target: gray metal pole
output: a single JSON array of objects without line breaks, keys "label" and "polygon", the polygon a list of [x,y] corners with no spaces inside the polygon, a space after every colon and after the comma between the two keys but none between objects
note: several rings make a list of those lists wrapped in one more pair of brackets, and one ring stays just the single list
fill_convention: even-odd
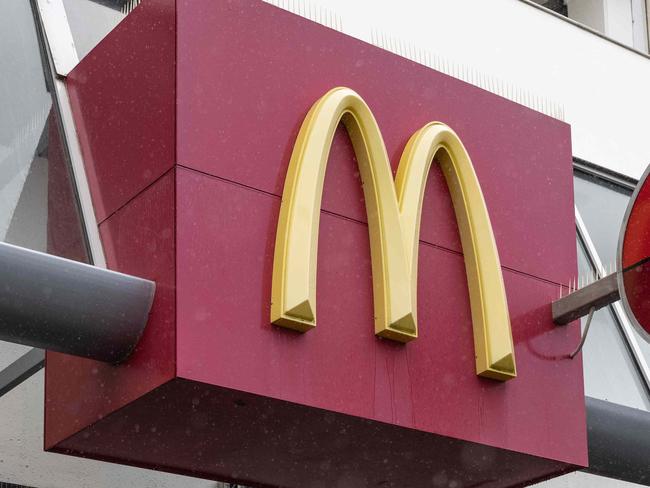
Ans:
[{"label": "gray metal pole", "polygon": [[649,466],[650,452],[650,414],[645,411],[631,408],[585,396],[586,404],[588,434],[589,466],[585,471],[598,475],[650,486],[650,470]]},{"label": "gray metal pole", "polygon": [[11,245],[0,242],[0,340],[12,342],[117,364],[126,359],[134,349],[146,325],[155,290],[155,283],[139,278]]}]

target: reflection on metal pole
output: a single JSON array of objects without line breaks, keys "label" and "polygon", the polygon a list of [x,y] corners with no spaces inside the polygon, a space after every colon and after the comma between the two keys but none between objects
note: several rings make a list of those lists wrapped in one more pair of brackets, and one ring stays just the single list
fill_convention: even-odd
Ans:
[{"label": "reflection on metal pole", "polygon": [[155,290],[155,284],[150,281],[85,264],[6,244],[0,242],[0,340],[32,346],[113,363],[124,361],[133,351],[146,325]]}]

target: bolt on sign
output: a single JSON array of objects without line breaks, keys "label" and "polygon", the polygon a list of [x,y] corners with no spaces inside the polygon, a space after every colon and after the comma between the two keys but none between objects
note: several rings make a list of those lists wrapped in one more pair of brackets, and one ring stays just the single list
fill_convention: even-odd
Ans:
[{"label": "bolt on sign", "polygon": [[260,1],[144,0],[69,76],[67,81],[104,248],[110,268],[157,281],[157,293],[145,333],[130,361],[114,366],[55,353],[47,354],[45,443],[47,450],[257,486],[290,487],[359,486],[425,486],[435,483],[493,487],[519,486],[581,468],[587,464],[582,361],[561,359],[579,339],[578,327],[556,328],[549,309],[559,286],[576,273],[570,129],[565,123]]}]

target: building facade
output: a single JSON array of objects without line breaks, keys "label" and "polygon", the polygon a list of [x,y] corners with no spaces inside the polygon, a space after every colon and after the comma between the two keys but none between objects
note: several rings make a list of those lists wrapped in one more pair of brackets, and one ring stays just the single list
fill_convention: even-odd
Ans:
[{"label": "building facade", "polygon": [[[279,0],[270,5],[365,43],[513,102],[569,126],[573,172],[573,195],[549,187],[547,194],[574,199],[575,234],[551,236],[536,253],[541,256],[557,241],[560,255],[567,239],[578,248],[576,274],[545,280],[557,289],[557,298],[574,288],[581,288],[615,271],[620,229],[631,194],[650,161],[650,141],[646,132],[650,101],[647,90],[650,73],[646,0],[559,1],[495,0],[490,2],[474,0],[424,2]],[[101,90],[84,92],[83,66],[92,66],[108,36],[145,7],[165,1],[7,0],[0,18],[0,58],[6,63],[0,87],[0,164],[4,174],[0,192],[0,236],[3,242],[102,267],[110,266],[119,250],[107,251],[100,224],[121,211],[131,199],[105,191],[98,205],[92,182],[103,177],[89,171],[89,156],[100,159],[112,149],[100,133],[124,133],[124,140],[114,140],[115,148],[128,145],[144,156],[166,154],[154,134],[168,123],[162,110],[150,142],[139,140],[118,115],[130,113],[128,106],[94,114],[86,101],[96,96],[98,111],[106,101]],[[625,425],[650,425],[650,344],[637,332],[620,302],[595,311],[582,354],[590,468],[543,481],[539,486],[631,486],[650,483],[650,466],[643,468],[643,444],[634,444],[634,434],[624,434]],[[0,427],[4,441],[0,454],[0,480],[12,486],[223,486],[218,482],[43,451],[45,410],[52,407],[44,397],[43,351],[3,342],[0,346]],[[164,91],[165,73],[154,64],[143,71],[134,57],[133,76],[121,71],[111,80],[124,86],[105,86],[106,92],[139,90],[153,100]],[[149,52],[154,60],[165,59],[166,25],[160,20],[155,37],[131,35],[114,42],[116,59],[125,59],[132,52]],[[621,446],[599,446],[593,440],[596,427],[621,432]],[[443,470],[437,470],[422,486],[468,486]],[[106,124],[89,133],[79,128],[81,116]],[[353,474],[340,477],[337,486],[364,486]],[[545,355],[543,342],[532,339],[525,346]],[[55,415],[82,420],[87,413],[70,411]],[[192,48],[189,42],[176,44],[169,52]],[[491,125],[493,113],[485,112],[480,124]],[[562,151],[557,140],[551,139],[549,152]],[[529,161],[521,161],[521,175],[527,175]],[[556,184],[550,176],[547,183],[538,174],[536,184]],[[225,2],[232,11],[242,7],[236,2]],[[567,339],[567,353],[577,345]],[[356,62],[361,66],[368,60],[360,55]],[[549,395],[549,406],[560,400]],[[87,113],[78,109],[85,99]],[[552,201],[544,204],[553,213]],[[534,130],[543,131],[545,121]],[[115,70],[128,69],[118,63]]]}]

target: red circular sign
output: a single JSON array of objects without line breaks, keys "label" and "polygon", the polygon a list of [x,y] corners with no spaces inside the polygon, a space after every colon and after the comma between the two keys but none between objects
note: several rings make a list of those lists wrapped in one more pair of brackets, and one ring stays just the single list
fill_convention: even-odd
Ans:
[{"label": "red circular sign", "polygon": [[628,205],[623,223],[619,240],[617,261],[618,277],[618,285],[622,303],[632,323],[646,340],[650,342],[650,181],[647,176],[650,172],[650,166],[644,173],[635,190]]}]

